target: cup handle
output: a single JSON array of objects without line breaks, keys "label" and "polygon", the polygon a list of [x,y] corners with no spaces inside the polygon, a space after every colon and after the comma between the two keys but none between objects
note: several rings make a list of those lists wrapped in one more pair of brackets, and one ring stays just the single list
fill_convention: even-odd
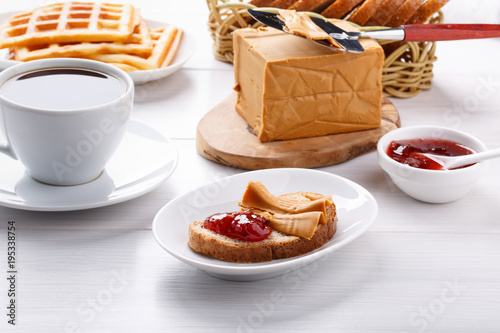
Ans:
[{"label": "cup handle", "polygon": [[9,145],[0,145],[0,153],[2,153],[12,158],[17,160],[17,157]]},{"label": "cup handle", "polygon": [[7,132],[5,126],[5,118],[3,118],[1,129],[1,130],[3,133],[6,140],[6,143],[2,144],[0,144],[0,153],[2,153],[12,158],[17,160],[18,159],[11,146],[10,141],[8,137]]}]

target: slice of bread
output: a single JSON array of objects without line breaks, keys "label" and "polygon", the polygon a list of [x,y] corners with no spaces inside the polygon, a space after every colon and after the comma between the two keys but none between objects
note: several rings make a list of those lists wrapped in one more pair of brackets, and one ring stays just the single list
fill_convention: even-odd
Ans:
[{"label": "slice of bread", "polygon": [[365,26],[385,26],[388,21],[391,17],[401,6],[406,0],[385,0],[379,7],[374,15],[366,22]]},{"label": "slice of bread", "polygon": [[257,7],[270,7],[271,5],[275,0],[251,0],[249,3]]},{"label": "slice of bread", "polygon": [[[269,261],[277,259],[283,259],[298,256],[312,251],[322,246],[326,243],[334,236],[337,226],[336,208],[333,203],[326,207],[326,214],[327,222],[324,224],[318,224],[314,233],[311,239],[307,239],[295,236],[289,235],[273,230],[271,234],[267,239],[257,242],[247,242],[234,239],[216,233],[203,227],[204,221],[198,221],[189,225],[189,237],[188,244],[194,251],[208,255],[221,260],[239,263],[256,263]],[[279,196],[285,198],[300,201],[310,201],[305,192],[296,192]]]},{"label": "slice of bread", "polygon": [[335,0],[300,0],[296,2],[293,5],[288,8],[289,10],[304,11],[316,12],[320,13],[321,12],[329,6]]},{"label": "slice of bread", "polygon": [[334,2],[323,11],[322,10],[321,15],[327,18],[343,19],[346,16],[364,0],[337,0]]},{"label": "slice of bread", "polygon": [[390,27],[398,27],[405,23],[405,22],[415,14],[418,9],[426,0],[406,0],[402,5],[389,20],[384,24]]},{"label": "slice of bread", "polygon": [[407,20],[404,24],[424,24],[450,0],[429,0],[421,6],[414,14],[411,18]]},{"label": "slice of bread", "polygon": [[299,0],[275,0],[268,6],[271,7],[283,9],[286,9],[293,5],[294,3],[298,1]]},{"label": "slice of bread", "polygon": [[368,20],[377,12],[377,10],[384,0],[365,0],[362,4],[358,6],[354,13],[350,15],[348,20],[352,22],[361,26],[365,25]]}]

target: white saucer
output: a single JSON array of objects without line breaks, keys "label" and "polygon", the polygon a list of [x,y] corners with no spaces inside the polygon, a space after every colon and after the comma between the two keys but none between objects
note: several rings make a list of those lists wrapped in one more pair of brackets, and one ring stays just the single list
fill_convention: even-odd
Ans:
[{"label": "white saucer", "polygon": [[[263,279],[281,275],[310,263],[346,245],[364,233],[374,221],[378,212],[378,206],[373,196],[361,186],[340,176],[318,170],[287,168],[283,169],[270,169],[247,172],[224,178],[196,189],[180,196],[171,201],[158,212],[154,220],[152,229],[156,240],[165,250],[180,260],[218,278],[237,281],[249,281]],[[246,264],[226,262],[193,252],[188,245],[188,227],[191,222],[202,220],[215,213],[239,210],[238,204],[249,181],[260,181],[275,195],[298,191],[310,191],[332,196],[337,209],[338,222],[337,231],[333,238],[321,248],[301,256],[262,263]]]},{"label": "white saucer", "polygon": [[177,151],[171,140],[149,126],[136,121],[131,120],[122,143],[102,174],[95,180],[85,184],[74,186],[53,186],[40,183],[29,176],[20,162],[0,153],[0,206],[37,211],[65,211],[87,209],[111,205],[135,198],[154,189],[166,180],[173,172],[177,164]]},{"label": "white saucer", "polygon": [[[193,54],[196,49],[197,42],[194,36],[184,31],[183,32],[182,40],[176,55],[172,62],[169,66],[158,69],[133,71],[127,72],[131,77],[135,84],[138,85],[164,78],[178,71]],[[3,70],[16,64],[20,62],[18,61],[8,60],[9,50],[3,48],[0,52],[0,70]],[[169,23],[152,20],[146,20],[148,27],[153,28],[163,27]],[[5,12],[0,14],[0,22],[2,22],[18,12]]]}]

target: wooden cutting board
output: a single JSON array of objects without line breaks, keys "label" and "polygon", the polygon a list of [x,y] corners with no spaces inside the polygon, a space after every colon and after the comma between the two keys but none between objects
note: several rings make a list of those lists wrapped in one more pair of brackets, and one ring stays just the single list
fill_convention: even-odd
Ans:
[{"label": "wooden cutting board", "polygon": [[310,168],[331,165],[345,161],[374,150],[380,137],[386,133],[400,126],[400,118],[395,106],[384,96],[382,103],[382,119],[381,126],[377,129],[284,141],[276,141],[263,143],[259,141],[253,130],[247,123],[234,109],[238,93],[234,92],[211,110],[198,123],[196,141],[198,153],[208,159],[222,164],[250,170],[286,167],[295,167]]}]

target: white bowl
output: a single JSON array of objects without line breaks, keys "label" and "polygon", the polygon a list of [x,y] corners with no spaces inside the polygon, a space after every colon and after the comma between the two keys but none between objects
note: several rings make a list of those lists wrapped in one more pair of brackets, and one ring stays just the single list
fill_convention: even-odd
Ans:
[{"label": "white bowl", "polygon": [[379,141],[377,147],[378,161],[383,170],[388,173],[393,182],[404,192],[410,196],[418,200],[430,203],[445,203],[454,201],[463,197],[472,189],[477,181],[485,174],[486,162],[480,162],[465,168],[449,170],[429,170],[412,167],[398,162],[394,160],[387,155],[387,149],[390,143],[395,140],[407,139],[430,138],[437,138],[456,142],[464,145],[478,152],[484,151],[488,149],[480,140],[464,132],[449,128],[438,126],[411,126],[397,129],[385,134]]}]

